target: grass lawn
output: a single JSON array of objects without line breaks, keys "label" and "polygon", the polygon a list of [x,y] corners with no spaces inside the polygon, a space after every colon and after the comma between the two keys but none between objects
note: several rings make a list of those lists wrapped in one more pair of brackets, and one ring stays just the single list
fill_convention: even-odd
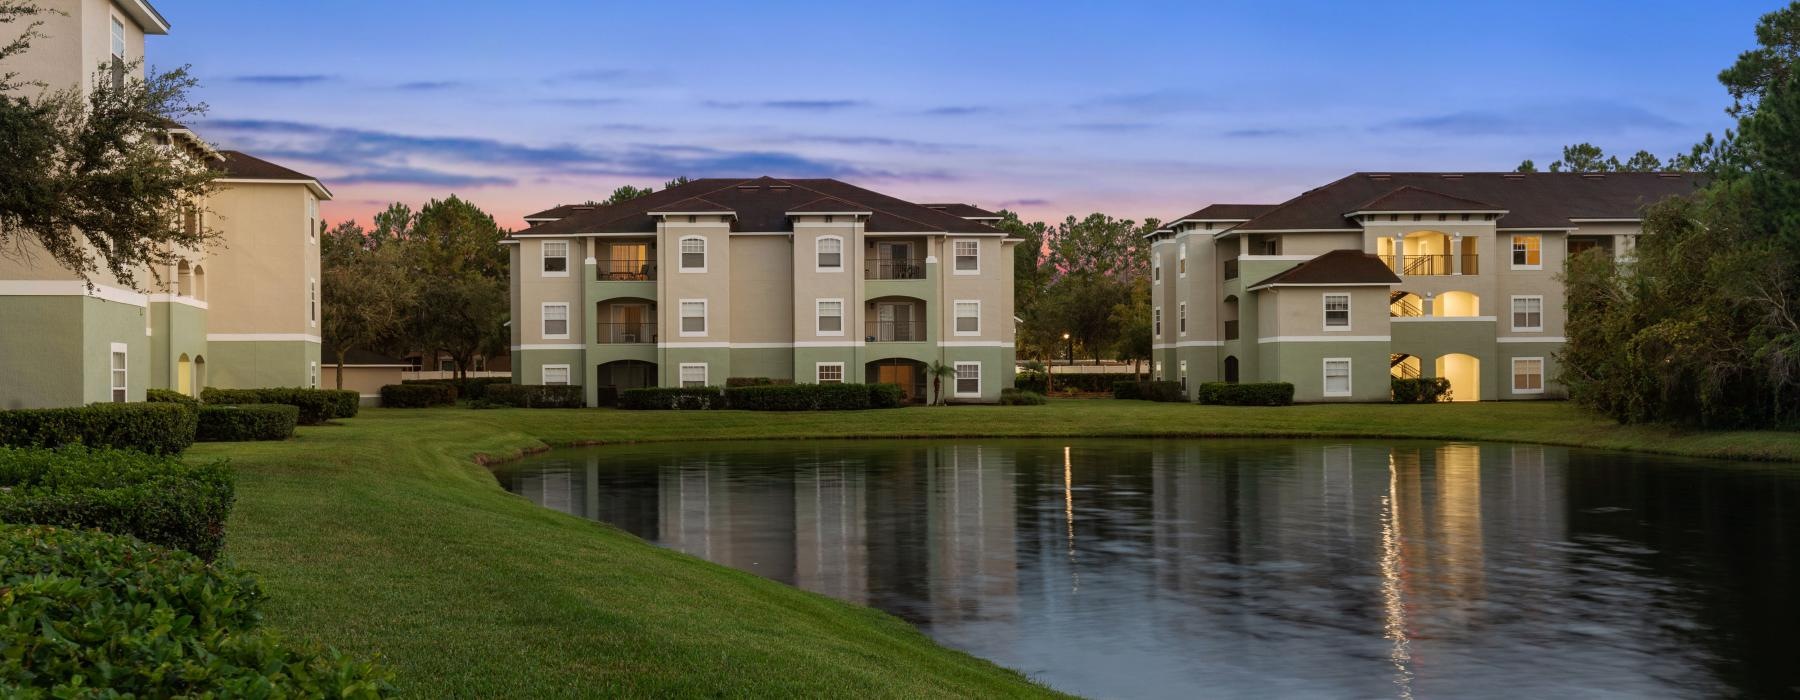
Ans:
[{"label": "grass lawn", "polygon": [[228,556],[262,574],[270,596],[268,624],[290,637],[321,642],[359,654],[379,653],[399,673],[398,686],[416,697],[661,695],[806,696],[1009,696],[1048,694],[1017,674],[935,644],[900,620],[655,547],[615,529],[543,509],[503,491],[474,457],[501,458],[555,444],[745,438],[1055,436],[1367,436],[1531,441],[1716,457],[1800,461],[1800,433],[1750,432],[1681,434],[1658,428],[1622,427],[1559,402],[1416,405],[1326,405],[1277,408],[1229,408],[1098,400],[1052,402],[1049,406],[922,408],[850,413],[628,412],[605,410],[371,410],[340,425],[305,428],[287,443],[198,444],[187,453],[194,460],[229,456],[239,473],[239,500],[230,527]]}]

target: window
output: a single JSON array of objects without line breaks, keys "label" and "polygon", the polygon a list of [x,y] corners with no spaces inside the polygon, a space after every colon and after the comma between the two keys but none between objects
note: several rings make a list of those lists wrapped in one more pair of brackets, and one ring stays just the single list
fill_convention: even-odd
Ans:
[{"label": "window", "polygon": [[1187,258],[1187,246],[1185,242],[1178,247],[1178,277],[1184,278],[1187,270],[1186,262]]},{"label": "window", "polygon": [[1178,335],[1185,336],[1187,329],[1187,322],[1186,306],[1185,302],[1178,303]]},{"label": "window", "polygon": [[309,195],[306,200],[307,204],[307,224],[309,241],[316,244],[318,240],[319,228],[319,224],[318,201]]},{"label": "window", "polygon": [[111,343],[110,400],[115,403],[125,403],[128,399],[128,368],[127,345],[123,343]]},{"label": "window", "polygon": [[438,371],[443,372],[453,372],[455,369],[455,364],[453,360],[447,359],[440,359],[438,365]]},{"label": "window", "polygon": [[309,362],[308,386],[315,389],[319,387],[319,368],[317,362]]},{"label": "window", "polygon": [[569,247],[568,241],[543,241],[542,246],[542,262],[541,269],[544,276],[557,277],[566,277],[569,273],[568,259]]},{"label": "window", "polygon": [[683,388],[696,388],[708,386],[708,365],[704,363],[684,363],[679,366],[679,380]]},{"label": "window", "polygon": [[707,332],[707,300],[681,300],[679,304],[680,320],[680,336],[704,336]]},{"label": "window", "polygon": [[1323,294],[1324,324],[1325,330],[1336,330],[1340,331],[1349,330],[1351,326],[1350,313],[1350,296],[1346,294]]},{"label": "window", "polygon": [[707,243],[706,239],[699,237],[686,237],[679,240],[680,260],[679,267],[682,272],[706,272],[707,266],[706,253]]},{"label": "window", "polygon": [[1160,258],[1153,258],[1152,262],[1153,276],[1153,283],[1160,283],[1161,279],[1161,271]]},{"label": "window", "polygon": [[1323,362],[1323,395],[1329,397],[1346,397],[1352,395],[1351,382],[1351,360],[1347,358],[1326,358]]},{"label": "window", "polygon": [[541,371],[543,385],[568,385],[570,381],[570,366],[566,364],[557,364],[555,365],[544,365]]},{"label": "window", "polygon": [[1161,311],[1161,307],[1153,307],[1153,337],[1161,337],[1162,322]]},{"label": "window", "polygon": [[1511,298],[1512,310],[1512,330],[1517,331],[1543,331],[1542,310],[1543,300],[1542,296],[1515,296]]},{"label": "window", "polygon": [[821,384],[830,383],[844,383],[844,362],[822,362],[816,364],[816,381]]},{"label": "window", "polygon": [[979,397],[981,393],[981,365],[977,362],[955,362],[954,366],[955,372],[955,395],[959,397]]},{"label": "window", "polygon": [[126,58],[127,48],[127,43],[125,26],[119,18],[113,17],[111,21],[111,55],[121,60]]},{"label": "window", "polygon": [[1540,357],[1522,357],[1512,359],[1513,392],[1517,394],[1541,394],[1544,390],[1544,359]]},{"label": "window", "polygon": [[1512,269],[1542,269],[1541,248],[1542,238],[1537,235],[1513,235],[1512,240]]},{"label": "window", "polygon": [[843,246],[843,238],[834,236],[827,236],[816,239],[817,270],[822,272],[829,271],[834,272],[843,270],[842,250]]},{"label": "window", "polygon": [[816,301],[817,317],[817,334],[822,335],[843,335],[844,331],[843,318],[843,301],[839,299],[820,299]]},{"label": "window", "polygon": [[317,326],[318,318],[318,298],[317,279],[309,280],[309,321],[312,326]]},{"label": "window", "polygon": [[981,304],[979,300],[956,300],[954,304],[954,335],[979,335],[981,330],[980,324]]},{"label": "window", "polygon": [[954,262],[954,274],[978,274],[980,269],[979,260],[979,241],[973,240],[957,240],[953,242]]},{"label": "window", "polygon": [[542,334],[545,339],[569,339],[569,303],[545,303],[541,305],[542,315]]},{"label": "window", "polygon": [[1178,364],[1178,380],[1183,390],[1187,390],[1188,374],[1188,364],[1186,360],[1180,360]]}]

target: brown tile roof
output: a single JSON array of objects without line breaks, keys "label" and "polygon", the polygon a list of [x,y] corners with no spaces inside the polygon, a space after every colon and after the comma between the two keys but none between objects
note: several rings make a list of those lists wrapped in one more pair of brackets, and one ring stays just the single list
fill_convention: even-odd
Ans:
[{"label": "brown tile roof", "polygon": [[541,211],[525,215],[523,218],[528,221],[541,220],[552,220],[564,218],[580,211],[589,211],[607,205],[593,204],[563,204]]},{"label": "brown tile roof", "polygon": [[1236,231],[1357,229],[1344,215],[1401,187],[1415,187],[1445,196],[1487,203],[1509,212],[1497,221],[1500,228],[1569,228],[1571,219],[1594,218],[1640,218],[1644,207],[1668,197],[1692,193],[1700,183],[1700,176],[1686,173],[1487,173],[1356,173],[1303,194],[1232,229]]},{"label": "brown tile roof", "polygon": [[1353,209],[1359,212],[1446,212],[1469,211],[1495,212],[1504,211],[1502,207],[1463,197],[1458,197],[1409,185],[1397,188]]},{"label": "brown tile roof", "polygon": [[700,179],[617,204],[577,213],[518,232],[526,236],[566,235],[590,233],[656,233],[657,218],[649,212],[672,210],[673,205],[695,197],[719,204],[736,213],[731,230],[761,232],[792,231],[792,224],[786,212],[827,196],[856,205],[856,211],[871,211],[864,230],[877,233],[955,233],[977,235],[1005,235],[1000,231],[981,223],[831,179],[779,179],[765,177],[753,179]]},{"label": "brown tile roof", "polygon": [[789,209],[789,213],[838,213],[867,212],[868,209],[834,197],[822,197]]},{"label": "brown tile roof", "polygon": [[1214,221],[1248,221],[1278,206],[1274,204],[1212,204],[1190,214],[1168,221],[1170,223],[1187,220]]},{"label": "brown tile roof", "polygon": [[929,208],[939,210],[967,219],[997,220],[1002,218],[1000,214],[964,203],[928,203],[921,205]]},{"label": "brown tile roof", "polygon": [[1375,255],[1347,249],[1331,251],[1249,286],[1248,289],[1282,285],[1349,285],[1398,284],[1402,281]]},{"label": "brown tile roof", "polygon": [[212,162],[213,169],[222,172],[228,178],[241,179],[315,181],[318,179],[285,167],[238,151],[219,151],[219,158]]},{"label": "brown tile roof", "polygon": [[663,207],[659,207],[653,211],[659,212],[682,213],[733,213],[733,208],[699,197],[691,197]]}]

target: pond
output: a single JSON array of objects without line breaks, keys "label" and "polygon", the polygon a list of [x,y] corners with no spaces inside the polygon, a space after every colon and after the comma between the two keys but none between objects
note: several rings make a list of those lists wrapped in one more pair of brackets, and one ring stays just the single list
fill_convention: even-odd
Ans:
[{"label": "pond", "polygon": [[562,450],[503,466],[496,472],[505,487],[546,507],[609,523],[662,546],[900,616],[942,643],[1018,670],[1056,689],[1094,697],[1332,697],[1775,696],[1800,690],[1800,470],[1528,445],[1357,441],[965,441],[677,443]]}]

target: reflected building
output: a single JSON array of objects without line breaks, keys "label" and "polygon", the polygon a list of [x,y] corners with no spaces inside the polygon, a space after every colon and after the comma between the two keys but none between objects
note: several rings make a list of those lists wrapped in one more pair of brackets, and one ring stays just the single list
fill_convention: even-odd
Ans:
[{"label": "reflected building", "polygon": [[1018,565],[1015,523],[1017,504],[1012,460],[980,446],[948,445],[933,450],[928,480],[927,518],[929,543],[929,586],[933,623],[941,624],[976,619],[1011,619],[1016,613]]},{"label": "reflected building", "polygon": [[863,463],[840,458],[821,462],[796,471],[794,493],[796,569],[794,583],[800,587],[861,605],[868,602],[867,502],[866,469]]}]

